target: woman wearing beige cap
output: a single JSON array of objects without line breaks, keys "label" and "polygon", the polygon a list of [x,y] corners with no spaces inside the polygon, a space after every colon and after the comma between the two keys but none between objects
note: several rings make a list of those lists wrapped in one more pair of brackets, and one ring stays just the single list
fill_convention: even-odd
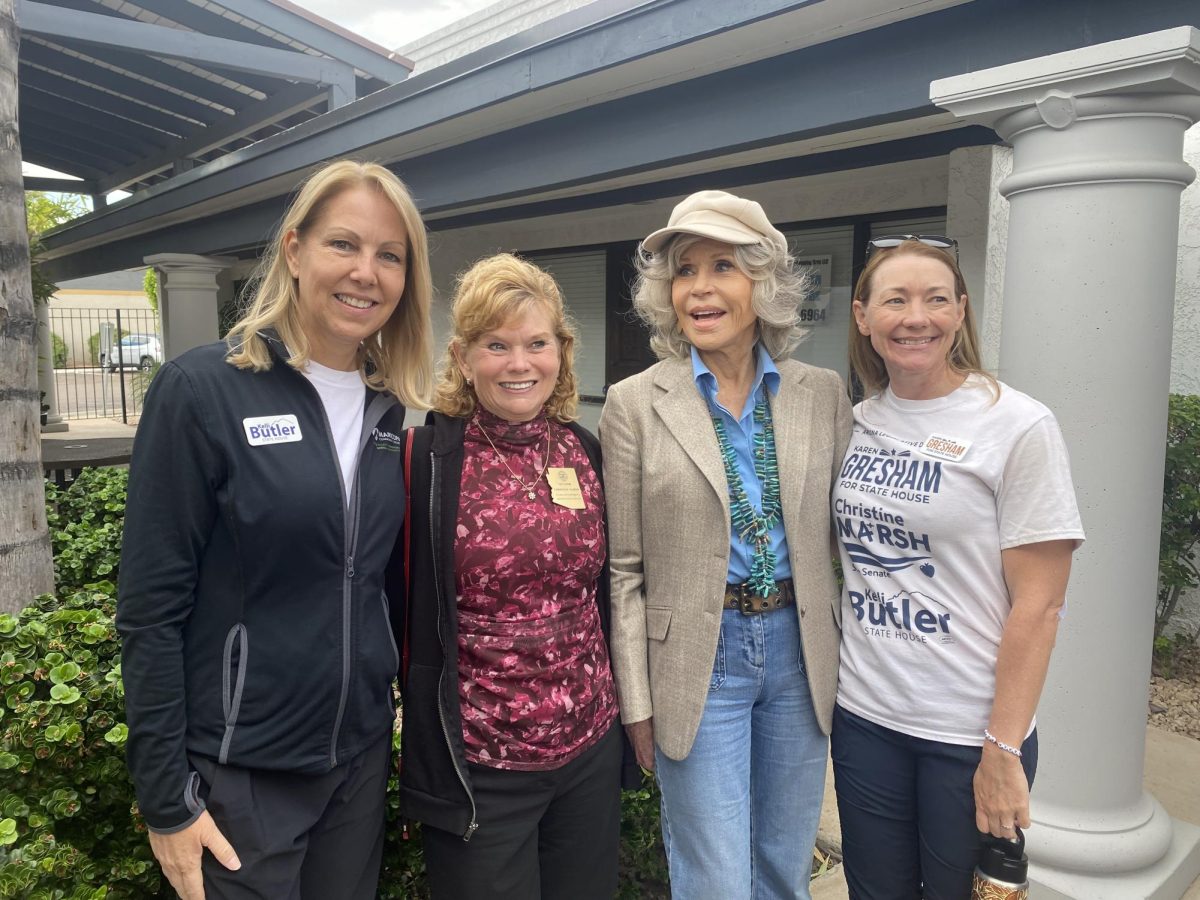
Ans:
[{"label": "woman wearing beige cap", "polygon": [[613,627],[612,654],[623,721],[643,768],[654,769],[662,791],[662,823],[673,893],[676,898],[807,898],[811,855],[819,815],[838,666],[837,588],[830,562],[829,491],[848,441],[851,419],[845,388],[837,374],[789,358],[802,335],[796,316],[806,279],[794,270],[785,239],[756,203],[719,191],[701,191],[675,206],[668,224],[643,241],[633,305],[652,330],[651,345],[661,362],[611,388],[600,424],[610,528]]}]

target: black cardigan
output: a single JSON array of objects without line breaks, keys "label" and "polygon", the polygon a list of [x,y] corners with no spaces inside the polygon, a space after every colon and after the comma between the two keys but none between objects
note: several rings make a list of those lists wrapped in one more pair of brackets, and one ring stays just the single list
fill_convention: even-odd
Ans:
[{"label": "black cardigan", "polygon": [[[409,506],[404,529],[389,571],[389,596],[393,597],[393,626],[403,657],[400,676],[403,700],[402,752],[400,802],[402,816],[469,838],[478,826],[462,736],[457,667],[457,616],[454,562],[454,545],[464,453],[464,437],[467,420],[433,412],[423,427],[415,428],[411,450]],[[565,426],[578,438],[597,477],[602,477],[599,441],[575,422]],[[609,638],[609,574],[606,556],[597,593],[600,619],[607,642]],[[621,785],[636,788],[642,779],[627,742]],[[409,564],[407,582],[404,576],[405,553]]]}]

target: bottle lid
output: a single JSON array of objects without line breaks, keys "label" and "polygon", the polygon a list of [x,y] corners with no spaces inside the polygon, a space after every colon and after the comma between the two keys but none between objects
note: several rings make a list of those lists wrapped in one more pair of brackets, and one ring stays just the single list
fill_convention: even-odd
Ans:
[{"label": "bottle lid", "polygon": [[988,835],[983,836],[978,868],[984,874],[999,881],[1015,884],[1023,884],[1027,879],[1028,859],[1024,852],[1025,840],[1021,829],[1017,827],[1015,840],[1009,840]]}]

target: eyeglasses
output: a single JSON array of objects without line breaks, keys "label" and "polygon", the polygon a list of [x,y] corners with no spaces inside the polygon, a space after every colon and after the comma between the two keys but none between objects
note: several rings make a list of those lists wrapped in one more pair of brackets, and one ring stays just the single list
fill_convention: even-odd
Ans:
[{"label": "eyeglasses", "polygon": [[893,249],[899,246],[904,242],[912,240],[942,250],[953,250],[956,264],[959,259],[958,242],[954,239],[940,235],[920,235],[908,234],[906,235],[883,235],[868,241],[866,256],[868,261],[873,251],[878,250]]}]

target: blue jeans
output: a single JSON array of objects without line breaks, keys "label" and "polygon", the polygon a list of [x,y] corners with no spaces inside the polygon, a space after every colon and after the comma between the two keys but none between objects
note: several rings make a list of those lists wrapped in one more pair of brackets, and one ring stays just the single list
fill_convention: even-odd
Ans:
[{"label": "blue jeans", "polygon": [[656,773],[662,794],[662,829],[668,858],[672,896],[676,900],[774,900],[808,898],[813,846],[822,803],[828,742],[816,723],[805,670],[795,606],[747,617],[737,610],[724,610],[707,702],[696,739],[687,758],[677,762],[656,750]]},{"label": "blue jeans", "polygon": [[[962,900],[970,895],[972,879],[981,844],[976,826],[973,779],[983,751],[977,746],[962,746],[918,738],[877,725],[838,706],[834,710],[832,755],[841,828],[844,870],[851,900]],[[1039,754],[1036,730],[1023,742],[1021,763],[1031,787]]]}]

